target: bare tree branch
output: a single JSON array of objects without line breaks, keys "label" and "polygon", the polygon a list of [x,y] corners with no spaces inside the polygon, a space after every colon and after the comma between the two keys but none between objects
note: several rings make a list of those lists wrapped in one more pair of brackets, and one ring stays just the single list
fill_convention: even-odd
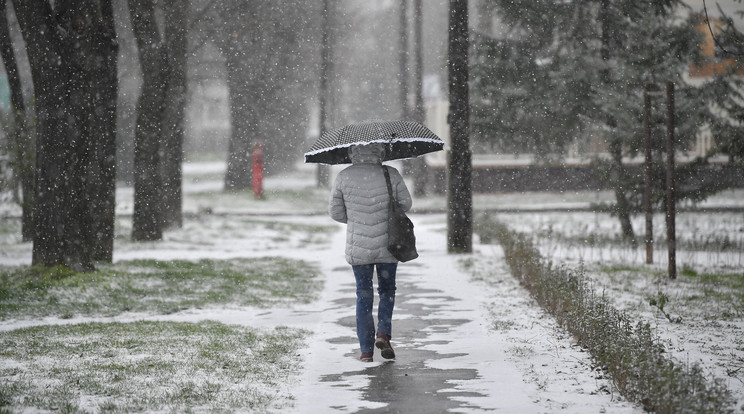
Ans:
[{"label": "bare tree branch", "polygon": [[[709,29],[712,38],[716,46],[724,53],[736,56],[744,56],[744,53],[735,53],[728,50],[719,42],[713,31],[710,21],[705,0],[703,0],[704,11],[705,15],[705,21]],[[742,39],[737,39],[740,44]]]}]

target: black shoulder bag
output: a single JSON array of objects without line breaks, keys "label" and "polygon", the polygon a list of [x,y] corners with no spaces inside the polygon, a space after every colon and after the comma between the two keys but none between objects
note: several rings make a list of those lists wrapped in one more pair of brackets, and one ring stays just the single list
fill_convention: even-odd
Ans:
[{"label": "black shoulder bag", "polygon": [[388,250],[398,261],[405,262],[415,259],[418,255],[415,244],[414,226],[410,219],[406,215],[404,211],[400,208],[394,197],[390,178],[388,170],[385,166],[382,166],[386,181],[389,194],[388,236]]}]

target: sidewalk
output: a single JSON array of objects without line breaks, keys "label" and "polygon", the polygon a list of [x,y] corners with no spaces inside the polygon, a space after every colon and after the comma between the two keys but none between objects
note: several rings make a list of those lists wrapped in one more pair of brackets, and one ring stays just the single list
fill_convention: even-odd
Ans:
[{"label": "sidewalk", "polygon": [[[443,216],[414,216],[421,257],[415,261],[399,265],[392,342],[398,358],[384,361],[376,350],[374,363],[358,362],[359,349],[355,333],[355,290],[353,276],[343,257],[344,231],[337,232],[321,269],[326,276],[326,286],[319,305],[315,327],[303,326],[313,331],[305,356],[305,374],[292,392],[296,395],[294,413],[350,413],[354,412],[405,413],[477,412],[546,413],[561,411],[575,413],[639,413],[643,411],[609,392],[610,384],[594,371],[586,353],[575,347],[506,271],[499,248],[490,246],[474,255],[447,255],[445,248],[446,231]],[[492,282],[476,281],[456,263],[471,258],[470,262],[485,261],[502,270],[495,275],[486,275]]]}]

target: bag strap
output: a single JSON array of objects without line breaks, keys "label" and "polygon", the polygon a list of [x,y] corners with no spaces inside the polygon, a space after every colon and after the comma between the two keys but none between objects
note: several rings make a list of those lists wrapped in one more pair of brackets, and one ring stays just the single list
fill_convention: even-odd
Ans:
[{"label": "bag strap", "polygon": [[383,165],[382,167],[385,177],[388,191],[389,195],[389,202],[390,204],[394,203],[395,200],[393,194],[392,188],[391,181],[387,167]]}]

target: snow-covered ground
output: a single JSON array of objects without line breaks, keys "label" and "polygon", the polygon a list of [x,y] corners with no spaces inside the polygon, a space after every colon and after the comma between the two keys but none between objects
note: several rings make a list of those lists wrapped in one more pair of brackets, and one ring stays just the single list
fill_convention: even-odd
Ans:
[{"label": "snow-covered ground", "polygon": [[[325,216],[327,190],[315,188],[313,166],[304,166],[281,177],[270,177],[265,180],[266,199],[255,199],[249,194],[227,194],[220,192],[223,163],[194,163],[184,165],[184,210],[187,214],[184,229],[166,232],[164,242],[139,244],[128,241],[128,215],[132,207],[132,188],[117,189],[118,218],[114,260],[138,258],[184,259],[283,256],[318,263],[325,278],[325,288],[318,303],[269,309],[219,309],[189,310],[170,315],[126,315],[95,320],[131,321],[144,319],[192,321],[207,319],[256,327],[295,326],[314,331],[305,353],[305,372],[285,386],[295,396],[295,412],[349,412],[381,406],[364,398],[364,391],[373,381],[373,374],[356,375],[333,381],[321,380],[331,375],[360,371],[355,341],[328,344],[326,337],[353,337],[355,333],[338,321],[353,314],[352,308],[331,305],[347,297],[354,287],[341,251],[343,229]],[[509,275],[499,246],[477,244],[472,255],[446,255],[446,218],[444,214],[413,214],[422,254],[419,264],[402,266],[401,288],[433,290],[431,295],[412,294],[405,299],[432,307],[433,317],[456,315],[470,322],[444,330],[429,329],[425,343],[410,341],[400,344],[401,356],[409,349],[419,348],[456,356],[428,361],[429,367],[443,370],[472,369],[478,374],[468,381],[451,381],[451,391],[471,395],[467,405],[456,412],[480,412],[497,409],[506,412],[642,412],[640,408],[623,401],[591,361]],[[654,321],[664,339],[672,343],[674,354],[683,361],[702,361],[711,374],[728,379],[741,404],[744,398],[741,376],[720,376],[743,365],[744,347],[741,343],[742,313],[721,322],[671,324],[648,308],[638,314]],[[614,219],[592,213],[529,213],[499,215],[516,230],[553,232],[568,235],[575,231],[617,232]],[[475,209],[585,208],[592,202],[612,200],[609,193],[530,194],[475,195]],[[555,241],[543,244],[543,254],[569,263],[617,260],[642,266],[642,256],[628,250],[590,249],[579,243]],[[740,241],[744,232],[744,216],[740,213],[715,214],[706,219],[681,217],[679,239],[723,232]],[[742,252],[706,253],[700,257],[682,252],[678,260],[700,272],[725,270],[742,272]],[[263,223],[299,223],[338,227],[331,240],[314,240],[269,226],[250,227],[236,218],[248,216]],[[0,239],[0,264],[30,263],[31,244],[20,242],[20,236],[11,234]],[[0,331],[32,325],[85,322],[86,318],[2,321]],[[744,191],[729,191],[706,202],[707,206],[744,206]],[[446,202],[442,195],[416,199],[415,206],[423,210],[443,209]],[[632,290],[619,289],[625,299],[619,303],[639,303]],[[4,214],[18,215],[16,206],[2,205]],[[673,283],[663,283],[665,291],[673,294]],[[666,268],[659,250],[657,268]],[[403,312],[394,317],[401,320],[413,317]],[[653,279],[647,283],[656,290],[660,281]]]},{"label": "snow-covered ground", "polygon": [[[667,278],[668,256],[664,215],[654,215],[653,235],[663,241],[654,247],[653,263],[646,265],[646,250],[643,244],[636,246],[605,241],[619,239],[619,225],[616,218],[589,212],[529,212],[495,215],[513,229],[532,236],[542,255],[554,263],[585,268],[587,276],[595,282],[595,289],[618,307],[654,326],[668,353],[682,364],[699,363],[709,377],[722,379],[737,399],[737,412],[744,411],[744,293],[741,289],[744,284],[744,212],[721,211],[710,213],[687,211],[677,215],[677,280]],[[705,203],[709,207],[744,207],[744,198],[741,190],[723,192]],[[669,319],[649,301],[661,295],[669,299],[663,308]],[[636,234],[645,233],[645,217],[636,217],[633,223]]]}]

